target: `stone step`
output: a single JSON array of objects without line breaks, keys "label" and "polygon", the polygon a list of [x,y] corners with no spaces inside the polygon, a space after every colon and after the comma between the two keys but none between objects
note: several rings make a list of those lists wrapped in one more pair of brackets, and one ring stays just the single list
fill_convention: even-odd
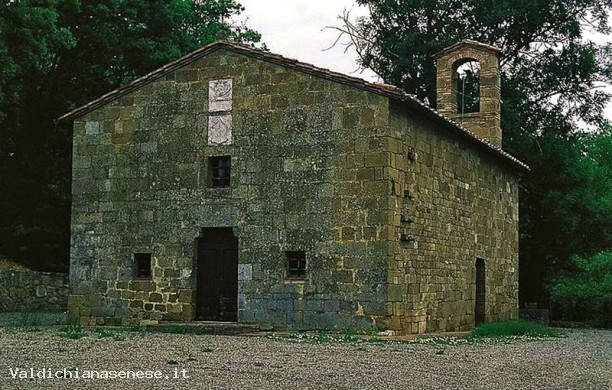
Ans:
[{"label": "stone step", "polygon": [[179,334],[183,329],[186,333],[193,334],[229,335],[235,335],[255,333],[260,332],[260,325],[249,323],[227,322],[206,321],[178,322],[162,321],[158,324],[151,325],[147,326],[157,330],[171,332],[175,329]]}]

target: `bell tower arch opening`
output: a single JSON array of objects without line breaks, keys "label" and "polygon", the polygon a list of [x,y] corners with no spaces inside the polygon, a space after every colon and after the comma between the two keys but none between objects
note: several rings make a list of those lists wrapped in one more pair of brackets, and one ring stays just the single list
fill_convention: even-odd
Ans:
[{"label": "bell tower arch opening", "polygon": [[480,63],[476,60],[467,58],[457,61],[453,66],[453,77],[455,81],[456,95],[456,106],[458,114],[476,113],[480,112]]}]

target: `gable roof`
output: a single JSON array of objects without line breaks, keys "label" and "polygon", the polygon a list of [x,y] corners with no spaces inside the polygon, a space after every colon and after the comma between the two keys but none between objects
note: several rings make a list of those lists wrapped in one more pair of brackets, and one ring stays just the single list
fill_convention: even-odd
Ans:
[{"label": "gable roof", "polygon": [[[530,170],[528,166],[509,154],[485,141],[457,123],[447,118],[397,87],[389,84],[369,82],[359,78],[332,71],[249,46],[226,41],[218,41],[203,47],[160,68],[102,96],[61,116],[58,121],[74,120],[102,106],[167,75],[172,72],[194,61],[218,50],[223,49],[309,74],[318,77],[372,92],[401,102],[408,107],[440,125],[454,134],[468,141],[487,153],[491,154],[514,167],[524,171]],[[487,46],[471,40],[479,45]]]},{"label": "gable roof", "polygon": [[499,55],[503,52],[501,49],[495,46],[486,44],[476,41],[468,39],[464,39],[451,45],[432,55],[431,56],[432,58],[437,59],[441,57],[450,52],[456,51],[458,49],[462,47],[468,47],[486,51]]}]

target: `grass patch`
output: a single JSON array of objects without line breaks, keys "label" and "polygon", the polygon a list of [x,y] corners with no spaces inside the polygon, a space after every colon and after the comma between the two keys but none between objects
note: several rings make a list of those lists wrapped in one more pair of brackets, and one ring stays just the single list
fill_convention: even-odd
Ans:
[{"label": "grass patch", "polygon": [[22,312],[20,313],[19,314],[19,326],[24,327],[22,328],[34,327],[38,327],[44,324],[43,323],[39,314],[35,312]]},{"label": "grass patch", "polygon": [[85,336],[85,332],[82,328],[79,322],[75,323],[67,326],[60,329],[59,332],[59,336],[63,338],[73,339],[78,340],[76,339],[80,339]]},{"label": "grass patch", "polygon": [[118,328],[117,331],[121,332],[138,333],[140,337],[145,337],[148,333],[152,333],[152,331],[149,327],[138,325],[135,325],[131,326],[122,328]]},{"label": "grass patch", "polygon": [[[361,337],[364,335],[356,335],[353,330],[349,330],[344,333],[329,332],[325,331],[311,332],[305,332],[291,333],[288,337],[288,340],[299,343],[316,344],[344,343],[351,344],[367,343],[374,344],[385,344],[387,341],[378,337]],[[278,336],[273,334],[269,338],[280,340],[287,339],[287,338]]]},{"label": "grass patch", "polygon": [[404,341],[405,343],[412,344],[426,345],[437,346],[451,346],[467,344],[468,340],[462,337],[443,337],[432,335],[420,335],[411,340]]},{"label": "grass patch", "polygon": [[366,325],[368,326],[364,326],[356,328],[349,328],[345,329],[344,333],[349,336],[354,335],[356,335],[377,336],[381,330],[376,326],[370,325]]},{"label": "grass patch", "polygon": [[117,330],[124,332],[140,333],[141,336],[145,336],[147,334],[158,333],[192,335],[205,335],[214,334],[210,328],[195,326],[174,325],[148,326],[137,325],[133,326],[121,328]]},{"label": "grass patch", "polygon": [[97,328],[93,331],[98,335],[98,339],[111,338],[116,341],[121,341],[125,340],[125,335],[122,334],[117,332],[114,332],[110,330],[102,328]]},{"label": "grass patch", "polygon": [[168,326],[160,327],[154,330],[160,333],[177,334],[186,334],[191,333],[187,327],[178,325],[170,325]]},{"label": "grass patch", "polygon": [[193,334],[197,335],[206,334],[206,329],[200,329],[196,327],[191,327],[180,325],[174,325],[152,326],[143,326],[137,325],[126,328],[120,328],[121,331],[131,332],[135,332],[139,333],[143,336],[149,333],[155,333],[178,334]]},{"label": "grass patch", "polygon": [[29,331],[37,331],[41,330],[45,327],[55,325],[66,325],[65,313],[58,311],[32,311],[24,310],[24,311],[0,313],[0,327],[7,328],[20,328]]},{"label": "grass patch", "polygon": [[334,334],[326,332],[321,331],[314,333],[301,333],[293,334],[289,337],[301,342],[317,344],[340,343],[356,343],[361,342],[361,339],[355,335],[349,334]]},{"label": "grass patch", "polygon": [[468,339],[491,338],[526,337],[542,338],[561,337],[561,333],[555,329],[538,324],[520,320],[518,321],[512,321],[493,323],[489,323],[483,324],[472,330],[467,336]]},{"label": "grass patch", "polygon": [[127,331],[132,332],[136,332],[143,333],[147,331],[147,328],[143,326],[139,325],[134,325],[127,328],[123,328],[121,329]]},{"label": "grass patch", "polygon": [[36,332],[40,332],[44,329],[42,327],[36,326],[27,326],[22,328],[24,332],[29,332],[27,333]]}]

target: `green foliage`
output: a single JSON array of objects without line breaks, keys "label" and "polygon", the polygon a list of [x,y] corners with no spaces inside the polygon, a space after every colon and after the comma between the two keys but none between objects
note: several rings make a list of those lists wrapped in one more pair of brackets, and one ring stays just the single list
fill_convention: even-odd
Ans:
[{"label": "green foliage", "polygon": [[80,339],[85,336],[85,332],[82,328],[80,324],[81,323],[76,322],[73,324],[68,325],[65,327],[61,328],[59,332],[59,336],[63,338],[74,339]]},{"label": "green foliage", "polygon": [[62,312],[54,311],[30,311],[27,310],[23,311],[8,313],[2,313],[0,321],[0,327],[3,326],[11,328],[20,328],[29,332],[35,332],[40,331],[45,327],[54,325],[65,324],[65,317]]},{"label": "green foliage", "polygon": [[[357,4],[369,6],[371,16],[358,19],[354,24],[347,17],[341,29],[350,35],[360,56],[362,65],[372,69],[386,80],[401,86],[408,92],[422,99],[428,98],[432,105],[435,101],[435,64],[431,54],[462,39],[468,38],[498,46],[503,49],[501,61],[505,75],[509,80],[526,81],[530,83],[511,83],[521,96],[529,96],[532,100],[523,104],[545,103],[554,107],[572,108],[574,112],[583,111],[578,107],[583,104],[601,103],[601,97],[589,93],[595,80],[608,79],[612,71],[608,66],[609,48],[580,41],[583,29],[579,21],[588,21],[595,31],[608,32],[607,17],[610,5],[607,0],[568,1],[562,0],[525,0],[492,2],[483,0],[436,0],[432,1],[414,0],[357,0]],[[561,101],[554,102],[547,99],[553,92],[560,93]],[[600,118],[601,112],[592,112]]]},{"label": "green foliage", "polygon": [[18,323],[20,327],[30,329],[38,329],[43,323],[38,313],[34,312],[23,311],[18,314],[19,318]]},{"label": "green foliage", "polygon": [[[64,27],[57,25],[59,15],[55,7],[59,1],[30,0],[28,1],[7,1],[0,9],[0,66],[2,70],[0,74],[0,106],[18,103],[20,90],[24,85],[17,80],[26,78],[32,73],[46,72],[53,66],[54,58],[54,52],[71,48],[75,43],[70,32]],[[3,109],[0,113],[0,122],[8,114]]]},{"label": "green foliage", "polygon": [[94,332],[97,334],[99,339],[110,338],[111,338],[116,341],[121,341],[125,340],[125,335],[118,332],[115,332],[107,329],[101,328],[96,328]]},{"label": "green foliage", "polygon": [[163,325],[159,326],[134,326],[127,328],[123,328],[119,330],[130,332],[137,332],[144,336],[148,333],[157,333],[180,334],[203,335],[210,334],[212,331],[208,328],[201,326],[170,325]]},{"label": "green foliage", "polygon": [[6,0],[0,10],[0,178],[0,251],[37,269],[66,270],[68,266],[70,199],[71,130],[69,126],[58,127],[54,121],[63,114],[214,40],[218,30],[227,30],[235,40],[247,43],[260,41],[259,34],[243,25],[232,23],[232,17],[241,13],[244,9],[236,0],[107,0],[93,1],[71,0]]},{"label": "green foliage", "polygon": [[421,335],[410,340],[404,341],[410,344],[416,344],[438,346],[451,346],[465,344],[469,341],[465,338],[457,337],[443,337],[428,335]]},{"label": "green foliage", "polygon": [[594,325],[612,327],[612,251],[605,251],[588,258],[580,257],[575,257],[571,260],[575,270],[560,277],[553,282],[550,289],[552,302],[562,311],[564,319],[575,321],[591,321]]},{"label": "green foliage", "polygon": [[154,329],[161,333],[178,334],[185,334],[192,333],[187,327],[179,325],[168,325],[170,326],[165,326]]},{"label": "green foliage", "polygon": [[[612,247],[612,172],[609,153],[612,148],[612,133],[609,127],[604,127],[602,131],[594,134],[582,133],[561,136],[550,131],[530,140],[530,145],[522,149],[532,152],[540,161],[532,166],[532,173],[523,184],[523,190],[521,194],[521,276],[521,289],[546,280],[551,281],[560,273],[572,271],[576,268],[569,262],[573,255],[590,255]],[[537,290],[527,300],[536,300]],[[541,295],[544,289],[539,289]]]},{"label": "green foliage", "polygon": [[[293,333],[288,336],[290,340],[301,343],[316,344],[345,343],[353,344],[364,343],[385,344],[386,340],[373,336],[372,333],[367,333],[361,332],[357,333],[353,330],[348,329],[343,334],[339,333],[323,331],[313,332],[303,332]],[[279,337],[273,334],[270,338],[278,339]],[[367,335],[371,335],[373,337],[367,337]]]},{"label": "green foliage", "polygon": [[[502,73],[502,124],[504,149],[528,164],[533,171],[522,180],[520,191],[520,292],[522,301],[541,301],[546,296],[545,281],[553,279],[559,272],[572,268],[569,262],[573,255],[590,255],[612,247],[612,188],[610,128],[603,116],[603,109],[610,96],[598,86],[612,81],[612,44],[595,44],[583,38],[585,28],[604,34],[609,33],[608,19],[611,3],[606,0],[569,1],[561,0],[519,0],[515,1],[453,0],[357,0],[357,4],[369,6],[371,14],[353,21],[348,13],[343,16],[344,25],[337,29],[350,37],[360,57],[361,65],[374,70],[387,82],[397,85],[433,106],[436,102],[435,63],[431,55],[447,46],[465,38],[499,46],[503,51],[500,61]],[[593,134],[583,134],[581,127],[586,124],[599,131]]]},{"label": "green foliage", "polygon": [[347,336],[354,335],[363,335],[376,336],[381,331],[377,325],[379,324],[375,325],[368,325],[355,328],[350,327],[345,329],[344,332]]},{"label": "green foliage", "polygon": [[525,336],[537,338],[555,337],[559,337],[562,335],[555,329],[538,324],[525,321],[507,321],[509,322],[487,323],[483,324],[474,329],[468,334],[467,339],[472,340],[482,338],[504,338],[520,336]]}]

